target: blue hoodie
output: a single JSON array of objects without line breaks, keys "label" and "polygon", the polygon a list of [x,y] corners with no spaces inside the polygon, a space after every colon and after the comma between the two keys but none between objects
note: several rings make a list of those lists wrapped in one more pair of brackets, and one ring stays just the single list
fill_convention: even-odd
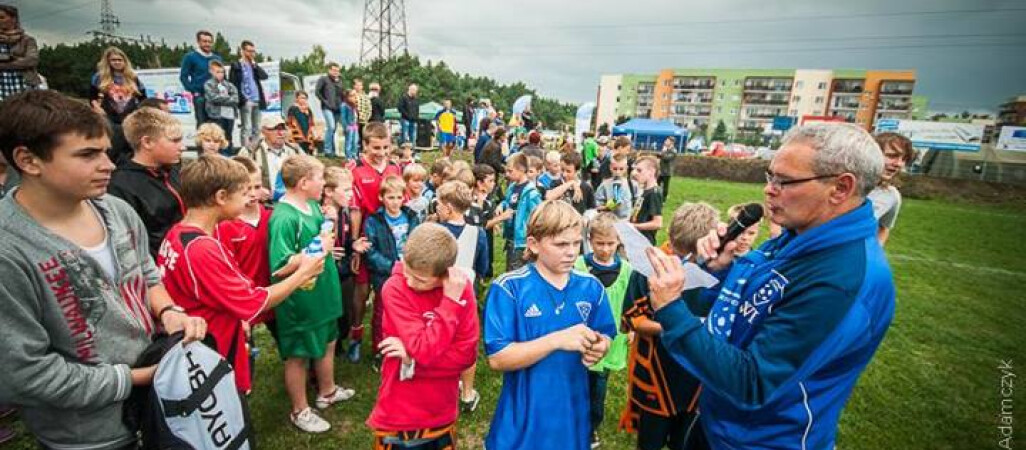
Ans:
[{"label": "blue hoodie", "polygon": [[675,359],[704,383],[700,403],[703,424],[712,449],[821,449],[834,447],[839,416],[861,372],[870,361],[894,316],[895,291],[891,271],[877,239],[871,201],[856,209],[796,236],[791,230],[735,261],[719,290],[705,325],[680,300],[661,308],[654,317],[663,327],[662,342]]},{"label": "blue hoodie", "polygon": [[[517,203],[517,209],[512,223],[508,221],[504,224],[505,235],[512,241],[513,248],[517,249],[526,248],[527,228],[527,223],[531,213],[541,204],[543,200],[539,191],[533,182],[528,181],[519,193],[519,197]],[[502,203],[503,208],[509,208],[514,190],[514,185],[512,182],[507,189],[506,196]]]}]

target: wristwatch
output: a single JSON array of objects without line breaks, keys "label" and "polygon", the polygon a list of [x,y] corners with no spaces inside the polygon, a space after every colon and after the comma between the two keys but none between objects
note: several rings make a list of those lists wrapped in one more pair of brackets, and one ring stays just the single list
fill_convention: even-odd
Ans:
[{"label": "wristwatch", "polygon": [[186,310],[182,307],[174,304],[163,307],[158,314],[158,321],[162,321],[163,314],[169,311],[174,311],[179,313],[186,314]]}]

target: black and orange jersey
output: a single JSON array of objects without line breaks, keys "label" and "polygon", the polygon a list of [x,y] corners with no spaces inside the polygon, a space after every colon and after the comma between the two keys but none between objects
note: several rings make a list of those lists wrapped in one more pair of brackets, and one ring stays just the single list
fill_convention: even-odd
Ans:
[{"label": "black and orange jersey", "polygon": [[[700,382],[672,358],[662,345],[658,336],[647,336],[636,332],[631,347],[629,364],[628,411],[624,418],[628,422],[641,411],[665,417],[669,417],[686,412],[694,412],[700,388]],[[639,318],[653,319],[654,313],[648,299],[648,282],[646,277],[638,273],[633,273],[629,283],[625,298],[622,324],[629,331],[634,331],[633,327]],[[623,421],[620,425],[629,430],[633,428]]]}]

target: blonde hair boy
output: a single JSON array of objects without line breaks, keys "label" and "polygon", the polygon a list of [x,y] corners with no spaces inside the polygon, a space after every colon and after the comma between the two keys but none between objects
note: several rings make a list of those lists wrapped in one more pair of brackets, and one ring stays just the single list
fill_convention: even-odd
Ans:
[{"label": "blonde hair boy", "polygon": [[712,230],[716,228],[719,220],[719,212],[710,204],[703,202],[696,203],[684,203],[674,212],[668,233],[670,242],[673,249],[678,255],[685,256],[693,254],[696,250],[696,244],[699,239],[707,235]]}]

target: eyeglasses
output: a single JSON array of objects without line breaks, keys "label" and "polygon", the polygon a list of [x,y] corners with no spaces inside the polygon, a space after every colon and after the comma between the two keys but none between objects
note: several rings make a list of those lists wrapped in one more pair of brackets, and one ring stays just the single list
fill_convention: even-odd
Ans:
[{"label": "eyeglasses", "polygon": [[777,175],[767,170],[765,173],[766,183],[776,190],[780,190],[787,186],[797,184],[804,183],[810,181],[818,180],[836,177],[843,174],[833,174],[816,176],[796,179],[782,179]]}]

